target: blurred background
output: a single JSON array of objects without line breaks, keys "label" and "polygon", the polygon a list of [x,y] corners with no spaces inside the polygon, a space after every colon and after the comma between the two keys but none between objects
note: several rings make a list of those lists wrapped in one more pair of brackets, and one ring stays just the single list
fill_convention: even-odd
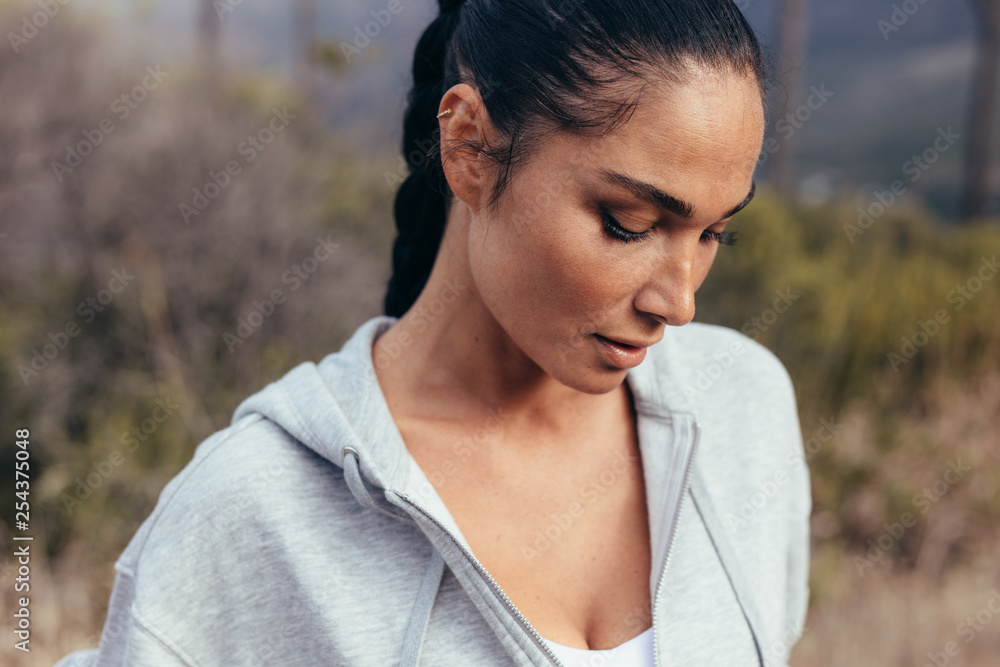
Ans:
[{"label": "blurred background", "polygon": [[[15,430],[30,428],[31,654],[14,650],[11,629],[17,567],[10,545],[0,555],[1,663],[48,666],[72,650],[97,645],[114,576],[112,564],[201,439],[228,424],[236,404],[297,364],[333,353],[362,322],[379,313],[390,270],[393,195],[407,172],[398,147],[413,47],[438,10],[432,0],[405,0],[387,23],[375,20],[388,1],[254,0],[0,0],[0,320],[0,533],[13,546]],[[1000,664],[1000,266],[1000,0],[739,0],[770,54],[774,73],[769,133],[757,172],[760,195],[732,224],[742,241],[723,250],[698,297],[698,320],[731,326],[762,342],[783,360],[795,381],[813,486],[811,600],[805,633],[793,652],[792,666]],[[320,241],[337,247],[324,261],[309,260]],[[286,299],[267,305],[276,288]]]}]

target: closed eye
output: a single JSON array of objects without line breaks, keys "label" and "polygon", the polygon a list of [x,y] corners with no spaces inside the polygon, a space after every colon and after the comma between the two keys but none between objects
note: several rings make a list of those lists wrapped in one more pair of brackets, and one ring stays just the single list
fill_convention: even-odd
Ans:
[{"label": "closed eye", "polygon": [[721,232],[713,232],[707,229],[702,235],[700,241],[707,243],[713,241],[723,245],[734,246],[737,241],[736,232],[725,231]]},{"label": "closed eye", "polygon": [[[624,228],[612,214],[602,207],[601,214],[605,230],[611,237],[626,243],[640,242],[646,240],[650,235],[652,228],[640,233],[632,232]],[[736,232],[725,231],[721,232],[714,232],[706,229],[701,235],[700,242],[705,243],[710,243],[714,242],[723,245],[734,246],[737,241]]]},{"label": "closed eye", "polygon": [[602,207],[601,214],[605,230],[611,237],[626,243],[638,242],[647,239],[652,229],[639,233],[631,232],[623,227],[614,216]]}]

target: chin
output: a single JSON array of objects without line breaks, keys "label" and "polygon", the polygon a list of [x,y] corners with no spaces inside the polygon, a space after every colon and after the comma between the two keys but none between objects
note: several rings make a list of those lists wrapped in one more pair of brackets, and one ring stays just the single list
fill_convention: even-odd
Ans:
[{"label": "chin", "polygon": [[627,375],[627,371],[603,366],[592,359],[576,358],[567,358],[566,361],[557,361],[558,367],[549,371],[552,376],[562,384],[582,392],[594,395],[606,394],[619,388]]}]

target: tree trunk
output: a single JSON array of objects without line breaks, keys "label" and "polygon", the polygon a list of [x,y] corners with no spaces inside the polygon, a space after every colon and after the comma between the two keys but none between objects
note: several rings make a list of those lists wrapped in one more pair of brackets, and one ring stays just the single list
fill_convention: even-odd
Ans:
[{"label": "tree trunk", "polygon": [[[804,77],[809,28],[809,0],[782,0],[779,11],[780,31],[779,35],[781,72],[779,76],[780,89],[787,97],[781,117],[795,113],[804,103]],[[777,192],[784,197],[794,197],[796,189],[795,161],[798,143],[798,130],[794,134],[780,141],[780,149],[773,155],[772,172]]]},{"label": "tree trunk", "polygon": [[213,82],[217,81],[220,68],[220,43],[222,18],[217,11],[213,0],[199,0],[199,8],[198,25],[200,48],[200,56],[206,76]]},{"label": "tree trunk", "polygon": [[976,67],[973,83],[970,128],[967,153],[965,184],[966,191],[963,204],[962,217],[967,220],[988,215],[991,196],[992,176],[994,165],[995,133],[1000,67],[1000,0],[974,0],[979,33],[979,43]]},{"label": "tree trunk", "polygon": [[311,84],[311,76],[313,64],[312,50],[316,40],[318,15],[318,0],[295,0],[293,7],[294,14],[295,44],[296,53],[295,64],[295,76],[300,85],[308,92]]}]

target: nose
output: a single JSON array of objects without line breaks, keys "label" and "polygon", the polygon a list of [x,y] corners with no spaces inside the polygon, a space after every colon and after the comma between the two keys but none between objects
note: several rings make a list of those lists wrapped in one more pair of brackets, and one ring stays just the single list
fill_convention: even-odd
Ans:
[{"label": "nose", "polygon": [[637,295],[634,304],[637,309],[667,326],[681,326],[690,322],[695,315],[695,292],[697,286],[696,246],[681,249],[675,247],[673,251],[665,254],[664,259],[651,267],[648,279]]}]

